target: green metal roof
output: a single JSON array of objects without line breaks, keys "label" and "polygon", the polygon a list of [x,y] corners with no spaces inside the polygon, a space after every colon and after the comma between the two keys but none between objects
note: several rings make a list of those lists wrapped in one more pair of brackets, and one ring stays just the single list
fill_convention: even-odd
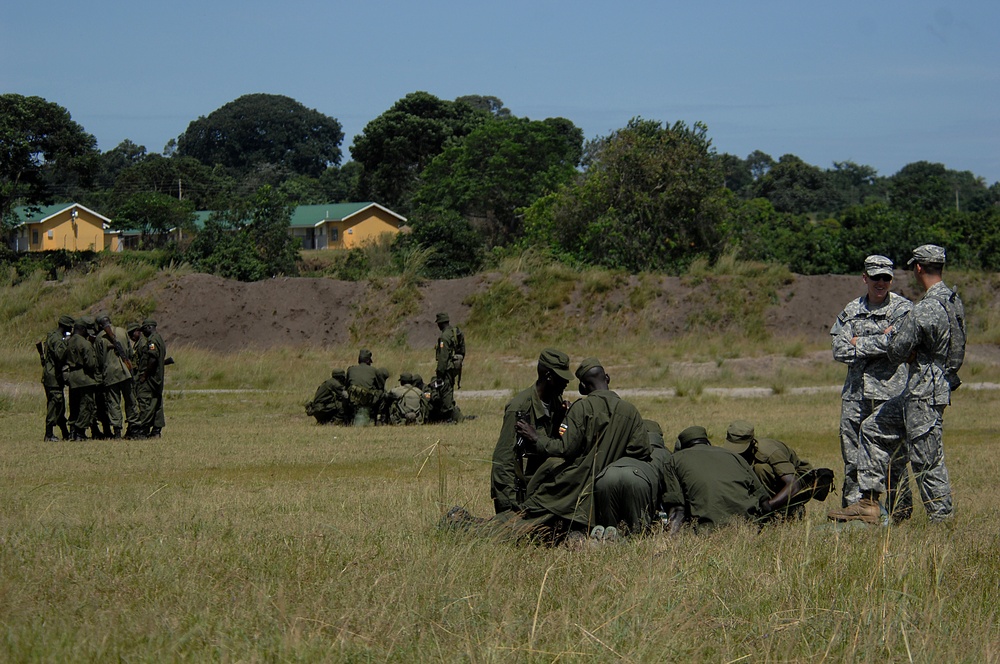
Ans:
[{"label": "green metal roof", "polygon": [[32,207],[33,206],[22,206],[14,208],[13,212],[18,221],[18,225],[26,223],[38,223],[56,214],[74,206],[88,211],[96,215],[106,222],[111,221],[99,213],[76,203],[70,202],[62,202],[49,205]]},{"label": "green metal roof", "polygon": [[306,205],[298,206],[293,212],[290,223],[290,227],[313,227],[327,221],[341,221],[369,207],[377,204],[370,202],[349,203]]}]

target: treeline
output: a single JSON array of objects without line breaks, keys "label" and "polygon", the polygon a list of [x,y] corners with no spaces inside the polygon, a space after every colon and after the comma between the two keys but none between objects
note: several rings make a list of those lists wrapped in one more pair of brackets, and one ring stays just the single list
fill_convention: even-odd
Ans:
[{"label": "treeline", "polygon": [[450,101],[419,91],[400,99],[353,138],[350,161],[343,162],[341,123],[288,97],[264,94],[246,95],[193,122],[159,154],[127,141],[104,153],[61,106],[36,97],[0,94],[0,142],[9,147],[0,166],[0,215],[9,227],[15,206],[73,200],[103,213],[120,229],[142,231],[146,244],[155,245],[171,227],[194,231],[195,210],[217,211],[192,245],[172,250],[199,269],[246,280],[296,272],[295,249],[285,231],[294,205],[373,200],[407,217],[412,232],[398,236],[391,249],[400,262],[420,250],[426,276],[451,277],[473,273],[510,254],[532,247],[570,265],[593,265],[622,270],[679,273],[698,257],[714,261],[721,255],[782,264],[801,274],[857,272],[864,256],[875,251],[902,260],[917,243],[934,242],[948,247],[950,260],[968,268],[1000,269],[1000,184],[935,163],[915,162],[888,177],[848,160],[824,169],[787,154],[776,159],[758,150],[744,158],[716,152],[704,124],[667,123],[639,118],[606,136],[585,141],[582,131],[566,118],[535,120],[515,116],[494,96],[467,96]]}]

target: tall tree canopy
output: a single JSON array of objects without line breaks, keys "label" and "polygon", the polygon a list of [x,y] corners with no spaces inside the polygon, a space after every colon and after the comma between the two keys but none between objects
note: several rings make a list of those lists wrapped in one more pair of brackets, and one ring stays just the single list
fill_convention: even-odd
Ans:
[{"label": "tall tree canopy", "polygon": [[243,96],[192,122],[177,140],[177,155],[192,157],[209,166],[223,165],[239,177],[266,163],[285,168],[293,173],[319,177],[327,167],[339,164],[342,156],[340,146],[343,139],[342,127],[338,121],[285,96],[266,94],[253,94]]},{"label": "tall tree canopy", "polygon": [[658,122],[636,118],[624,128],[590,144],[585,161],[587,168],[576,182],[537,202],[526,213],[526,223],[533,241],[551,245],[560,253],[588,263],[632,270],[678,270],[700,254],[714,255],[720,247],[726,196],[721,163],[716,157],[704,124],[698,123],[691,127],[679,122],[667,127]]},{"label": "tall tree canopy", "polygon": [[[570,181],[574,175],[582,152],[583,133],[569,121],[561,118],[536,121],[520,118],[486,121],[462,139],[454,142],[432,161],[421,176],[421,186],[413,198],[418,208],[431,207],[454,210],[481,228],[489,246],[503,245],[521,236],[521,224],[516,210],[532,204],[539,197]],[[414,220],[414,226],[419,225],[419,213]]]},{"label": "tall tree canopy", "polygon": [[821,211],[830,211],[838,206],[839,198],[825,172],[821,169],[805,162],[795,155],[785,154],[754,184],[754,196],[768,199],[778,212],[803,213]]},{"label": "tall tree canopy", "polygon": [[95,138],[72,119],[69,112],[63,107],[36,96],[27,97],[16,94],[2,94],[0,98],[0,222],[9,222],[13,208],[19,205],[30,205],[49,202],[52,194],[48,182],[53,179],[65,181],[69,177],[87,182],[92,176],[97,166],[98,153]]},{"label": "tall tree canopy", "polygon": [[477,110],[467,103],[442,100],[426,92],[414,92],[397,101],[390,109],[366,125],[362,134],[355,136],[351,151],[353,159],[364,167],[359,182],[359,192],[362,197],[372,200],[405,214],[410,213],[412,196],[417,187],[419,176],[426,166],[442,151],[449,140],[463,137],[491,117],[487,111]]}]

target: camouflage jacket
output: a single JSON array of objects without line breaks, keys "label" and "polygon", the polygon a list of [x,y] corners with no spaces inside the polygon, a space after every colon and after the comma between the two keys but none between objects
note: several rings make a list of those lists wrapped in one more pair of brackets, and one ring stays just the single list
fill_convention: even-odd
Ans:
[{"label": "camouflage jacket", "polygon": [[[851,301],[838,316],[830,331],[834,360],[848,364],[848,372],[842,392],[842,399],[846,401],[859,401],[865,399],[884,401],[900,395],[905,388],[908,371],[906,366],[890,362],[887,356],[888,338],[884,333],[887,327],[897,325],[911,311],[912,303],[903,296],[891,292],[881,306],[871,308],[866,295]],[[850,343],[853,337],[858,337],[856,346]]]},{"label": "camouflage jacket", "polygon": [[948,354],[950,335],[950,322],[947,312],[935,296],[948,297],[952,292],[942,281],[931,287],[920,301],[915,304],[911,312],[889,335],[888,359],[895,364],[905,365],[913,354],[905,395],[907,399],[923,400],[933,405],[949,405],[951,391],[945,375],[945,364]]}]

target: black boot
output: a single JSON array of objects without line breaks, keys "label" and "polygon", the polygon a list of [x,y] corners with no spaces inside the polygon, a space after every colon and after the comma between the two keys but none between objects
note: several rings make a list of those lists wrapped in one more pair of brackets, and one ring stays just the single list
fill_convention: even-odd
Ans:
[{"label": "black boot", "polygon": [[53,427],[47,425],[45,429],[45,434],[42,441],[49,442],[58,442],[59,439],[54,436],[53,431]]},{"label": "black boot", "polygon": [[63,441],[67,441],[71,439],[71,435],[66,424],[60,424],[60,428],[62,436]]},{"label": "black boot", "polygon": [[153,427],[150,431],[147,437],[152,438],[161,438],[161,429],[158,427]]},{"label": "black boot", "polygon": [[112,436],[110,436],[114,439],[121,439],[122,437],[122,431],[120,427],[113,427],[112,430]]}]

